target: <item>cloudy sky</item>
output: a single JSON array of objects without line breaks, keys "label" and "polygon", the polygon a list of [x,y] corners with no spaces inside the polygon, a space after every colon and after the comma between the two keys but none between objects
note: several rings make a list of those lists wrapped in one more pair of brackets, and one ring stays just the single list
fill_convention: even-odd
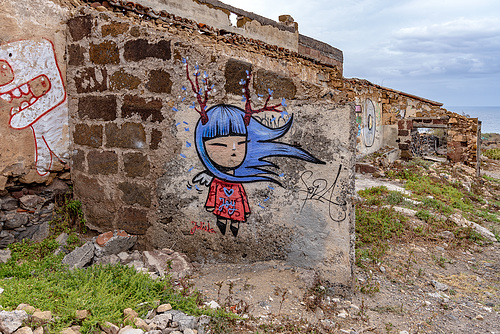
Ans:
[{"label": "cloudy sky", "polygon": [[297,0],[221,0],[226,3],[277,21],[280,14],[290,14],[299,25],[299,33],[318,39],[342,50],[344,54],[344,76],[362,78],[380,85],[444,103],[444,107],[457,106],[500,106],[500,0],[494,0]]}]

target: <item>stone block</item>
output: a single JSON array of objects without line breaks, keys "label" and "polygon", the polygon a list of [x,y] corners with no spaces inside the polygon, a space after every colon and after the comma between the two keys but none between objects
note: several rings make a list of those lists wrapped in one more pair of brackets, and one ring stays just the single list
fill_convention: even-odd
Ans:
[{"label": "stone block", "polygon": [[94,256],[94,252],[95,248],[93,243],[90,241],[82,246],[77,248],[63,258],[62,263],[68,265],[70,269],[78,268],[82,268],[87,265],[91,262]]},{"label": "stone block", "polygon": [[100,125],[75,124],[75,129],[73,133],[73,140],[75,144],[97,148],[101,146],[103,141],[103,127],[104,126]]},{"label": "stone block", "polygon": [[5,248],[10,244],[14,243],[15,241],[15,237],[10,233],[4,230],[0,232],[0,249],[4,249]]},{"label": "stone block", "polygon": [[225,71],[225,77],[226,81],[225,86],[226,93],[231,94],[238,95],[242,95],[243,86],[239,84],[242,79],[246,80],[246,71],[252,72],[252,65],[249,63],[233,59],[229,59],[226,64]]},{"label": "stone block", "polygon": [[68,46],[68,54],[69,58],[68,60],[68,64],[72,66],[78,66],[83,65],[84,61],[84,55],[85,49],[81,46],[77,44],[73,44]]},{"label": "stone block", "polygon": [[145,39],[137,39],[137,40],[126,41],[124,48],[124,58],[128,61],[139,61],[148,58],[157,58],[163,60],[167,60],[171,59],[171,45],[170,41],[165,40],[161,40],[156,43],[151,44]]},{"label": "stone block", "polygon": [[115,230],[104,233],[98,236],[95,240],[95,256],[100,257],[108,256],[114,254],[118,254],[122,252],[126,252],[134,246],[137,240],[137,237],[129,234],[124,231]]},{"label": "stone block", "polygon": [[11,258],[11,251],[10,249],[6,249],[4,250],[0,250],[0,263],[7,263]]},{"label": "stone block", "polygon": [[18,200],[15,198],[10,196],[6,196],[1,198],[0,199],[0,209],[7,211],[16,210],[18,207]]},{"label": "stone block", "polygon": [[22,209],[29,210],[36,210],[40,208],[45,201],[45,199],[37,195],[31,194],[27,194],[29,195],[22,196],[19,200],[20,205]]},{"label": "stone block", "polygon": [[407,130],[398,130],[398,136],[407,136],[409,135],[409,131]]},{"label": "stone block", "polygon": [[91,62],[98,65],[115,64],[119,64],[120,61],[119,56],[119,51],[118,47],[115,42],[111,41],[106,41],[99,44],[90,43],[90,47],[89,52]]},{"label": "stone block", "polygon": [[76,148],[73,152],[71,160],[72,164],[71,166],[72,170],[83,171],[84,171],[85,156],[85,152],[81,150],[77,149]]},{"label": "stone block", "polygon": [[124,169],[125,173],[127,177],[139,177],[148,175],[150,171],[150,164],[148,160],[147,156],[141,153],[126,153],[123,155]]},{"label": "stone block", "polygon": [[101,29],[102,35],[104,37],[111,35],[112,37],[116,37],[128,31],[129,27],[129,24],[125,23],[116,22],[112,22],[112,23],[105,25],[103,25]]},{"label": "stone block", "polygon": [[85,198],[86,200],[84,203],[89,200],[97,202],[102,202],[106,200],[106,194],[107,192],[105,188],[97,179],[80,174],[74,178],[74,184],[75,196],[78,198]]},{"label": "stone block", "polygon": [[69,31],[73,41],[78,41],[82,39],[91,35],[92,25],[92,19],[90,15],[80,16],[74,17],[68,20],[68,24]]},{"label": "stone block", "polygon": [[151,224],[150,223],[147,216],[148,209],[141,209],[126,207],[121,209],[118,218],[117,227],[126,231],[131,234],[140,235],[144,235]]},{"label": "stone block", "polygon": [[23,213],[19,213],[15,212],[16,213],[10,213],[6,215],[6,220],[4,223],[3,227],[4,229],[13,230],[22,226],[25,226],[28,222],[28,217],[27,215]]},{"label": "stone block", "polygon": [[88,169],[90,174],[99,174],[103,175],[116,174],[118,171],[118,157],[115,152],[107,151],[99,152],[101,151],[90,151],[87,155],[88,165]]},{"label": "stone block", "polygon": [[122,116],[124,118],[133,116],[135,114],[139,115],[143,121],[149,120],[153,122],[161,122],[164,118],[161,112],[162,107],[162,103],[160,99],[153,99],[148,102],[143,98],[138,96],[127,95],[124,98],[122,109]]},{"label": "stone block", "polygon": [[110,78],[110,86],[111,90],[119,90],[123,89],[130,90],[136,89],[140,84],[141,80],[135,76],[126,72],[124,69],[120,69],[120,70],[115,72]]},{"label": "stone block", "polygon": [[192,272],[193,267],[185,254],[183,254],[166,248],[161,250],[144,251],[144,264],[150,271],[158,273],[161,277],[170,274],[176,279],[184,277]]},{"label": "stone block", "polygon": [[121,190],[122,194],[121,198],[125,204],[130,205],[137,204],[144,207],[151,207],[151,187],[147,185],[143,185],[135,183],[129,182],[122,182],[118,184],[118,188]]},{"label": "stone block", "polygon": [[144,128],[142,124],[134,123],[124,123],[120,129],[117,124],[110,123],[106,125],[105,129],[106,137],[106,147],[132,148],[133,149],[142,149],[146,148],[146,136]]},{"label": "stone block", "polygon": [[400,143],[399,145],[399,149],[402,150],[409,150],[409,145],[405,143]]},{"label": "stone block", "polygon": [[156,148],[157,150],[162,139],[162,132],[156,129],[152,129],[151,134],[150,149],[156,150]]},{"label": "stone block", "polygon": [[75,85],[77,93],[102,92],[108,89],[107,82],[107,70],[104,68],[100,68],[91,67],[78,70],[74,77]]},{"label": "stone block", "polygon": [[8,312],[2,310],[0,313],[0,331],[6,334],[12,334],[22,326],[24,322],[28,320],[29,317],[26,311],[22,310],[17,310]]},{"label": "stone block", "polygon": [[170,78],[170,74],[163,70],[159,69],[157,70],[152,70],[149,72],[148,81],[146,84],[146,88],[151,92],[158,93],[167,93],[167,94],[171,93],[172,83]]},{"label": "stone block", "polygon": [[16,242],[20,242],[25,239],[31,240],[31,241],[35,242],[39,242],[43,240],[49,236],[50,234],[50,230],[49,226],[48,221],[47,221],[40,224],[28,226],[15,237],[16,241]]},{"label": "stone block", "polygon": [[295,85],[291,79],[287,77],[280,75],[270,71],[262,70],[258,70],[253,78],[253,86],[256,93],[267,97],[268,93],[268,89],[274,90],[273,97],[281,100],[281,98],[291,99],[295,98],[297,89]]},{"label": "stone block", "polygon": [[116,97],[112,95],[106,96],[88,96],[80,98],[78,104],[78,116],[82,119],[100,120],[107,121],[112,121],[116,119],[116,112],[117,106]]}]

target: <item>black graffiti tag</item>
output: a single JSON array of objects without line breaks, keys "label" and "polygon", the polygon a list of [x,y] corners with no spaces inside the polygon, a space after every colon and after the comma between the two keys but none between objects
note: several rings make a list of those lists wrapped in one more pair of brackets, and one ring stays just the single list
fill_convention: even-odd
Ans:
[{"label": "black graffiti tag", "polygon": [[332,220],[338,222],[343,221],[346,217],[347,203],[345,200],[338,196],[334,199],[334,193],[341,170],[342,166],[340,164],[335,179],[330,185],[326,179],[313,179],[313,172],[309,170],[304,171],[301,175],[300,178],[307,190],[300,190],[307,194],[302,205],[301,212],[307,201],[311,200],[318,201],[322,203],[328,203],[329,215]]}]

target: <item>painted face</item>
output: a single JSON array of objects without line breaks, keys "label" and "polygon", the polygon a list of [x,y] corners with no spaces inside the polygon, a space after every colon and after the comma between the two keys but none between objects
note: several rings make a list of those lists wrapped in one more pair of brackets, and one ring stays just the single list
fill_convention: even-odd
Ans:
[{"label": "painted face", "polygon": [[228,136],[218,137],[207,140],[204,143],[206,152],[211,160],[220,167],[227,169],[234,169],[240,166],[245,159],[247,148],[247,137],[239,135],[230,135]]},{"label": "painted face", "polygon": [[66,93],[63,83],[62,77],[56,62],[55,53],[52,43],[47,40],[36,41],[32,40],[23,40],[0,45],[0,112],[10,114],[9,125],[15,129],[23,129],[34,124],[39,118],[63,103],[66,99]]}]

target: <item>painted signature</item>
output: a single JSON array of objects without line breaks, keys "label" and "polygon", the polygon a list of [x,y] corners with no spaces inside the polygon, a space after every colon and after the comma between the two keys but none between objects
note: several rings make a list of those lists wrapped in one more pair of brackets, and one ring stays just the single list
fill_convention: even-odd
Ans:
[{"label": "painted signature", "polygon": [[194,234],[196,231],[197,230],[201,230],[210,233],[216,233],[216,232],[211,226],[210,228],[210,223],[207,223],[207,225],[203,222],[198,223],[193,221],[190,223],[194,224],[194,225],[190,231],[190,234]]},{"label": "painted signature", "polygon": [[313,179],[313,172],[309,170],[304,171],[301,175],[300,178],[307,190],[300,190],[307,193],[306,197],[301,208],[301,212],[308,200],[313,200],[328,204],[330,218],[334,221],[338,222],[343,221],[346,217],[347,205],[346,207],[347,202],[339,196],[334,199],[334,192],[341,170],[342,166],[340,164],[334,181],[330,185],[326,179]]}]

